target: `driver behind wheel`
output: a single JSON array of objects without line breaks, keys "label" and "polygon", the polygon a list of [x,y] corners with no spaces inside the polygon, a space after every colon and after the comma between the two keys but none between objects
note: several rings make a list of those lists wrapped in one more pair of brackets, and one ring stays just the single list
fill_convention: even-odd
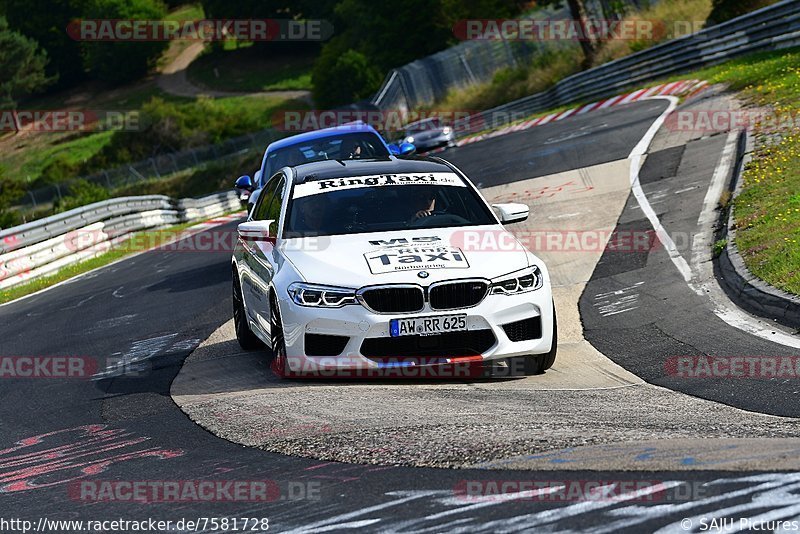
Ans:
[{"label": "driver behind wheel", "polygon": [[435,191],[422,188],[416,192],[413,201],[413,209],[416,210],[411,220],[415,221],[432,215],[435,209],[435,204],[436,200],[435,195]]}]

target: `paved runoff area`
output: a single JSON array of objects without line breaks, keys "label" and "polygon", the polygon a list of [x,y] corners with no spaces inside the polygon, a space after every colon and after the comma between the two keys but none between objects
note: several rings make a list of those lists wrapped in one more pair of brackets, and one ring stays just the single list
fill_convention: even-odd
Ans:
[{"label": "paved runoff area", "polygon": [[550,268],[559,323],[559,353],[554,367],[542,375],[513,379],[465,381],[360,381],[280,380],[269,371],[269,351],[242,352],[235,339],[231,321],[222,326],[188,358],[171,388],[173,399],[191,419],[219,437],[248,446],[301,457],[369,464],[502,469],[613,469],[618,470],[703,469],[726,470],[774,468],[776,460],[787,469],[800,469],[800,439],[796,439],[800,425],[793,419],[755,413],[648,384],[595,349],[584,337],[578,303],[628,200],[630,189],[630,160],[624,159],[482,189],[488,201],[523,201],[531,207],[530,219],[511,228]]}]

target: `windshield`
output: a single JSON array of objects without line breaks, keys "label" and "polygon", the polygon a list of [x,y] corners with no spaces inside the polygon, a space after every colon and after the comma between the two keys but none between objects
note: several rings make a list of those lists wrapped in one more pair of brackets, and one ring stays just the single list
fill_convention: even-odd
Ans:
[{"label": "windshield", "polygon": [[315,140],[303,142],[277,149],[268,154],[265,171],[262,175],[262,185],[281,168],[287,166],[295,166],[316,161],[336,159],[365,159],[384,158],[390,155],[384,143],[376,134],[368,132],[361,132],[357,133],[344,133]]},{"label": "windshield", "polygon": [[497,221],[482,200],[460,177],[452,173],[429,173],[420,175],[409,174],[368,176],[330,180],[321,180],[295,185],[288,209],[284,227],[284,237],[291,238],[431,228],[454,227],[493,224]]},{"label": "windshield", "polygon": [[435,118],[413,124],[406,126],[406,134],[409,135],[422,132],[440,129],[441,127],[441,123],[438,119]]}]

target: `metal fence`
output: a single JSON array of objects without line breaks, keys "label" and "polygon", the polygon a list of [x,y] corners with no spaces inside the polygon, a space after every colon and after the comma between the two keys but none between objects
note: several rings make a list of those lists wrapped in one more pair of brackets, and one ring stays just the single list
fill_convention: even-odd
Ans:
[{"label": "metal fence", "polygon": [[[776,4],[726,22],[573,75],[562,80],[549,90],[490,109],[468,119],[470,123],[498,126],[495,122],[513,117],[525,116],[566,104],[581,101],[589,101],[618,93],[625,88],[693,69],[717,64],[742,55],[760,51],[777,50],[800,45],[800,3],[796,0],[785,0]],[[455,131],[468,133],[468,129],[462,125]]]},{"label": "metal fence", "polygon": [[165,176],[211,162],[218,162],[241,156],[251,150],[263,151],[268,144],[287,134],[271,129],[266,129],[261,131],[230,139],[222,143],[192,148],[155,157],[71,180],[66,182],[29,190],[15,205],[18,209],[26,210],[49,204],[69,194],[71,185],[78,180],[83,180],[112,189],[151,179],[159,179]]},{"label": "metal fence", "polygon": [[[380,108],[405,111],[435,102],[445,97],[448,91],[453,88],[466,86],[489,80],[499,69],[523,65],[546,48],[578,47],[574,42],[560,41],[539,42],[533,41],[513,41],[472,40],[464,42],[391,71],[371,102]],[[528,17],[533,20],[558,19],[568,16],[568,10],[543,9]]]},{"label": "metal fence", "polygon": [[[455,130],[462,137],[472,133],[476,124],[481,128],[501,126],[509,121],[566,104],[597,99],[619,93],[625,88],[701,67],[717,64],[742,55],[760,51],[777,50],[800,45],[800,2],[796,0],[785,0],[721,24],[667,42],[567,77],[548,90],[482,112],[457,122]],[[432,72],[444,68],[443,63],[459,64],[458,54],[469,49],[465,43],[446,51],[412,63],[391,72],[373,102],[384,110],[433,102],[451,88],[463,83],[468,75],[463,74],[450,80]],[[495,70],[510,63],[482,57]]]}]

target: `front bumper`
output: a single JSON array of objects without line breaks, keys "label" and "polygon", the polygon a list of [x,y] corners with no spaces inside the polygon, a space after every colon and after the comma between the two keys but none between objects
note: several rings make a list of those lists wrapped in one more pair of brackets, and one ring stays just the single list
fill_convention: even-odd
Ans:
[{"label": "front bumper", "polygon": [[414,144],[418,150],[423,151],[433,149],[447,145],[451,145],[455,143],[455,134],[452,132],[448,134],[443,134],[421,140],[415,139]]},{"label": "front bumper", "polygon": [[[515,356],[547,353],[551,350],[554,316],[550,286],[546,284],[538,290],[514,295],[489,295],[478,305],[470,308],[448,311],[434,311],[428,308],[418,313],[376,314],[359,305],[350,305],[333,309],[316,308],[299,306],[287,298],[279,301],[288,358],[287,367],[291,373],[316,373],[334,370],[382,369],[388,366],[401,366],[440,365],[449,359],[447,363],[470,362],[482,362]],[[436,316],[466,313],[467,332],[490,331],[494,339],[490,346],[478,354],[453,354],[444,357],[439,349],[434,359],[422,354],[417,357],[378,357],[362,354],[362,345],[366,339],[390,338],[389,323],[391,319]],[[348,337],[343,349],[338,355],[311,356],[306,349],[306,333]],[[534,339],[513,342],[502,326],[533,318],[538,319],[541,327],[540,335]]]}]

